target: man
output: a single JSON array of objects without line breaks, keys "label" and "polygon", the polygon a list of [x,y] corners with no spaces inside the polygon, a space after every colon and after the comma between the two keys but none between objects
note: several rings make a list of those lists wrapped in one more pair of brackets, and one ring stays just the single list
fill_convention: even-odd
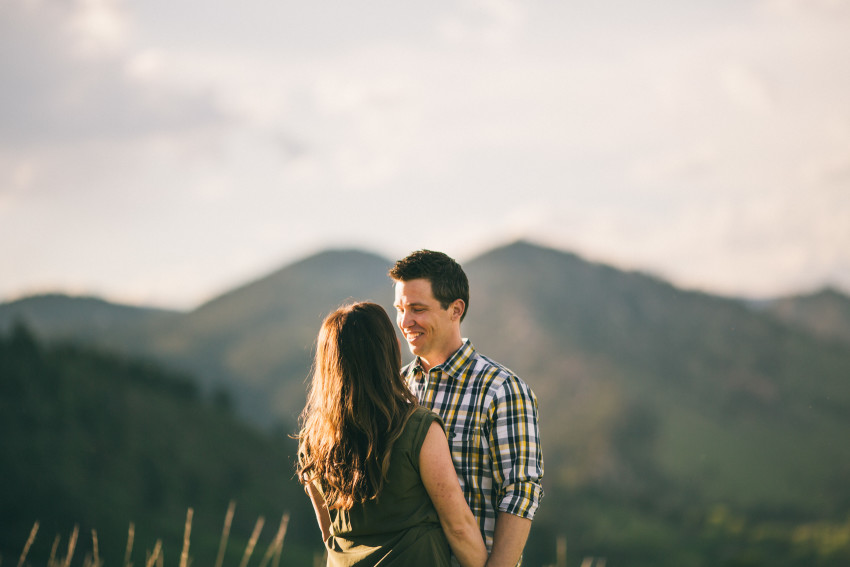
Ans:
[{"label": "man", "polygon": [[402,370],[407,383],[422,405],[438,413],[444,421],[455,466],[465,496],[479,524],[490,554],[488,567],[518,565],[529,533],[532,519],[542,496],[543,463],[538,430],[537,401],[531,389],[510,370],[477,352],[469,340],[462,338],[460,328],[469,304],[469,286],[467,277],[459,264],[441,252],[423,250],[412,253],[396,263],[389,273],[394,282],[397,323],[416,359]]}]

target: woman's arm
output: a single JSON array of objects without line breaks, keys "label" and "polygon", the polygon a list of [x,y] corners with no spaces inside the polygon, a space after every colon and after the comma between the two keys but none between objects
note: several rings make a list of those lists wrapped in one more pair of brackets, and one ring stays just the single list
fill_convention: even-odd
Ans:
[{"label": "woman's arm", "polygon": [[323,541],[327,541],[330,536],[330,531],[331,519],[324,499],[319,491],[311,481],[305,485],[305,490],[311,499],[316,515],[317,521],[322,533]]},{"label": "woman's arm", "polygon": [[486,563],[487,553],[484,541],[474,517],[463,495],[450,454],[446,436],[441,426],[434,421],[430,427],[419,454],[420,473],[425,487],[435,507],[452,551],[463,567],[480,567]]}]

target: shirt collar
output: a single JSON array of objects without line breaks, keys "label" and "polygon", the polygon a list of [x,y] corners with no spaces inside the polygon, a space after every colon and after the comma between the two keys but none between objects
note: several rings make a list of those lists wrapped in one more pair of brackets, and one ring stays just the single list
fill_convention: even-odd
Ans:
[{"label": "shirt collar", "polygon": [[[452,378],[457,379],[463,376],[462,368],[464,368],[475,353],[474,347],[469,339],[464,339],[461,347],[456,351],[445,361],[439,365],[432,367],[431,370],[440,369],[443,373]],[[424,372],[424,368],[421,365],[421,361],[418,356],[414,362],[413,369],[415,373]]]}]

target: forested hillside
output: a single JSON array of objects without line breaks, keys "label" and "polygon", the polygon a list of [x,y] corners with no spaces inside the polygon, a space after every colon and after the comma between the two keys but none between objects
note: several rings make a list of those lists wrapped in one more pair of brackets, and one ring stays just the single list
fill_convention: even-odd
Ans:
[{"label": "forested hillside", "polygon": [[229,501],[237,502],[226,566],[237,566],[258,517],[266,519],[258,550],[269,544],[285,511],[293,517],[284,545],[283,564],[309,564],[320,539],[307,499],[293,477],[293,442],[284,435],[264,435],[241,423],[231,412],[228,396],[222,392],[209,401],[203,399],[194,380],[140,359],[131,359],[68,344],[49,345],[36,340],[24,326],[18,326],[0,337],[0,553],[4,565],[15,565],[35,521],[41,525],[27,560],[34,566],[46,566],[55,537],[61,536],[60,551],[65,550],[74,525],[79,526],[79,540],[74,564],[81,565],[84,554],[92,552],[91,530],[97,530],[100,554],[106,566],[122,565],[130,522],[135,524],[134,564],[142,566],[160,538],[167,565],[177,565],[183,541],[184,523],[188,508],[194,509],[190,552],[195,565],[213,565]]}]

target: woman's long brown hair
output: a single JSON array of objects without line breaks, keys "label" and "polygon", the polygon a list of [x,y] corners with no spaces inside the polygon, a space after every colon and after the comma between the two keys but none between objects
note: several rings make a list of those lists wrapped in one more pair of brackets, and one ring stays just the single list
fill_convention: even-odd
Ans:
[{"label": "woman's long brown hair", "polygon": [[385,310],[375,303],[362,302],[340,307],[325,319],[318,336],[310,393],[300,419],[299,444],[297,472],[301,483],[317,482],[321,486],[328,509],[349,509],[356,503],[362,503],[377,497],[385,481],[392,447],[416,406],[416,400],[404,383],[400,375],[401,355],[394,328]]}]

